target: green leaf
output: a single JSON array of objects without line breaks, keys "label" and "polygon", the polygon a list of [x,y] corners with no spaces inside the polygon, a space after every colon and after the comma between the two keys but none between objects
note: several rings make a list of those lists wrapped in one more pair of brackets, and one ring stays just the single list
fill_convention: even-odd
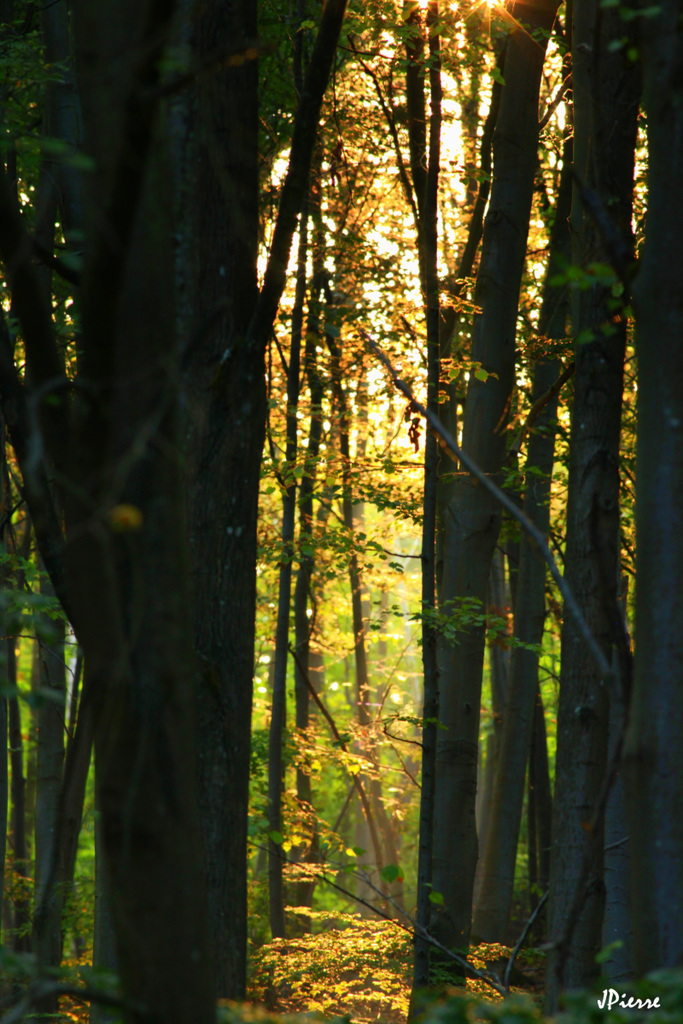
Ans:
[{"label": "green leaf", "polygon": [[398,880],[403,882],[403,875],[400,867],[395,864],[388,864],[380,872],[382,880],[390,884]]},{"label": "green leaf", "polygon": [[277,831],[273,830],[269,832],[269,837],[275,845],[280,845],[284,842],[284,838],[282,834]]},{"label": "green leaf", "polygon": [[437,891],[433,891],[428,894],[428,899],[434,904],[440,906],[445,906],[445,901],[444,897],[442,893]]}]

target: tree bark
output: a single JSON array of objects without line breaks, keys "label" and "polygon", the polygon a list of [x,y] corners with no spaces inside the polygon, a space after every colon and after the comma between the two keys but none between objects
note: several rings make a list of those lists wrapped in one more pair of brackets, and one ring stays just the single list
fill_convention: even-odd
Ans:
[{"label": "tree bark", "polygon": [[[619,526],[619,451],[626,317],[622,310],[614,310],[611,285],[586,277],[586,287],[575,290],[572,312],[576,369],[570,445],[565,576],[593,634],[610,660],[613,646],[619,649],[617,587],[620,543]],[[560,943],[549,958],[546,989],[547,1005],[552,1013],[562,987],[582,987],[597,975],[596,955],[600,949],[604,898],[603,862],[604,820],[599,820],[591,833],[588,827],[607,766],[609,698],[607,685],[577,630],[573,618],[564,613],[549,906],[549,940]],[[639,98],[638,73],[622,51],[611,52],[610,42],[624,33],[618,13],[599,9],[596,0],[582,0],[575,4],[573,33],[574,167],[584,193],[575,185],[571,219],[574,263],[590,275],[590,261],[609,262],[612,255],[585,207],[586,187],[594,190],[630,252],[634,149]],[[584,892],[576,891],[587,858],[591,858],[591,870]],[[566,933],[573,906],[583,906],[572,936]]]},{"label": "tree bark", "polygon": [[[62,952],[62,930],[63,888],[50,894],[53,858],[58,857],[60,796],[63,772],[66,694],[65,637],[65,625],[62,619],[53,621],[42,615],[37,622],[40,691],[37,706],[37,774],[34,835],[35,839],[34,873],[35,899],[32,945],[41,967],[60,967]],[[40,1012],[57,1013],[57,997],[53,996],[40,1001]],[[54,598],[54,591],[45,576],[41,582],[41,593]]]},{"label": "tree bark", "polygon": [[[257,503],[266,406],[263,348],[245,342],[257,297],[258,187],[258,61],[251,59],[199,76],[191,119],[194,137],[194,164],[191,187],[195,221],[188,226],[195,265],[190,274],[194,319],[187,345],[185,378],[189,523],[200,736],[199,743],[200,803],[210,915],[216,970],[216,996],[243,999],[246,974],[246,841],[254,630]],[[200,66],[216,58],[222,49],[253,45],[257,32],[256,3],[222,1],[193,7],[193,51]]]},{"label": "tree bark", "polygon": [[[300,221],[295,302],[292,319],[289,362],[287,373],[286,444],[284,464],[285,488],[283,495],[282,528],[281,532],[282,550],[278,587],[278,601],[270,728],[269,733],[268,788],[268,822],[270,832],[282,833],[282,794],[284,786],[283,744],[286,727],[286,687],[289,646],[291,604],[291,588],[297,492],[295,471],[298,445],[297,436],[298,429],[297,414],[299,395],[300,359],[306,285],[306,268],[308,252],[308,224],[307,211],[305,205]],[[269,911],[272,938],[286,938],[282,843],[276,843],[271,835],[269,842]]]},{"label": "tree bark", "polygon": [[[94,835],[95,855],[95,889],[93,945],[92,957],[93,969],[117,973],[118,965],[116,950],[116,939],[110,879],[106,861],[100,813],[96,803],[96,810]],[[109,1008],[92,1001],[90,1010],[89,1024],[112,1024],[118,1015]]]},{"label": "tree bark", "polygon": [[[256,292],[258,156],[257,72],[254,59],[199,77],[197,123],[199,206],[193,232],[199,262],[194,274],[195,309],[206,317],[195,324],[187,355],[187,450],[190,538],[195,604],[195,647],[199,662],[200,756],[200,788],[209,895],[217,966],[217,995],[243,998],[246,982],[246,841],[254,628],[257,504],[266,407],[264,355],[284,286],[291,242],[304,198],[321,106],[346,6],[342,0],[327,3],[302,89],[274,236],[261,293]],[[256,5],[247,0],[234,4],[223,0],[213,6],[199,5],[195,25],[195,52],[202,60],[241,39],[247,48],[256,36]]]},{"label": "tree bark", "polygon": [[[422,751],[417,886],[416,921],[419,929],[428,931],[431,923],[434,834],[434,811],[439,690],[437,651],[437,636],[434,619],[436,604],[436,539],[438,476],[438,448],[433,433],[427,430],[425,443],[421,569],[423,687]],[[419,230],[427,336],[427,406],[433,414],[439,415],[440,338],[441,316],[438,271],[438,192],[441,151],[442,98],[440,42],[438,32],[429,30],[438,26],[439,4],[431,1],[427,9],[426,28],[429,39],[429,67],[430,103],[426,173],[423,181],[415,177],[415,139],[410,147],[414,189],[422,185],[423,191],[418,197]],[[429,946],[422,934],[418,934],[415,943],[410,1017],[417,1009],[416,998],[419,990],[429,984]],[[406,82],[409,97],[411,86],[410,54]],[[422,100],[422,116],[427,115],[423,95]],[[417,141],[421,138],[422,130],[417,128]]]},{"label": "tree bark", "polygon": [[[490,828],[483,849],[482,882],[473,925],[475,933],[486,941],[504,941],[513,894],[517,848],[521,821],[526,771],[531,746],[538,689],[538,647],[542,641],[545,618],[545,565],[528,536],[524,534],[521,539],[514,611],[514,636],[523,646],[513,648],[493,791]],[[558,398],[556,393],[536,419],[528,446],[525,477],[524,512],[547,537],[550,521],[550,489],[554,456],[555,424]],[[541,337],[564,338],[568,312],[566,288],[558,290],[550,284],[569,253],[569,233],[567,221],[571,203],[571,177],[567,159],[570,155],[566,146],[552,234],[539,327]],[[559,372],[558,360],[550,358],[539,361],[534,370],[531,407],[556,384]]]},{"label": "tree bark", "polygon": [[[513,29],[508,42],[503,73],[505,81],[494,141],[494,173],[474,302],[483,311],[475,317],[471,355],[490,375],[485,383],[472,376],[468,390],[462,445],[486,473],[498,473],[503,465],[505,446],[504,427],[513,384],[515,356],[515,328],[520,283],[523,270],[535,171],[538,130],[538,95],[546,45],[531,37],[531,28],[551,29],[557,4],[549,2],[514,7],[512,14],[521,17],[525,26]],[[484,644],[484,626],[461,631],[455,646],[441,644],[440,669],[440,729],[437,751],[437,779],[435,803],[434,888],[445,896],[445,908],[434,921],[433,932],[447,947],[464,947],[469,942],[473,885],[477,856],[475,813],[477,748]],[[443,577],[439,602],[442,611],[457,612],[460,599],[475,600],[484,611],[490,566],[501,517],[491,497],[467,475],[458,478],[443,520]]]},{"label": "tree bark", "polygon": [[[8,700],[9,743],[11,774],[11,813],[13,854],[12,863],[18,891],[14,899],[14,949],[19,952],[29,951],[30,947],[30,902],[24,880],[30,876],[25,824],[25,785],[23,745],[19,699],[15,692]],[[11,637],[6,640],[7,664],[7,680],[10,690],[17,691],[17,669],[15,649],[16,637]]]},{"label": "tree bark", "polygon": [[648,212],[645,244],[633,290],[638,364],[637,529],[637,572],[634,687],[630,707],[625,757],[631,862],[631,901],[633,918],[636,971],[683,964],[683,793],[679,782],[683,775],[683,746],[680,741],[683,724],[683,607],[680,588],[683,554],[681,511],[683,500],[683,296],[680,286],[683,273],[683,209],[680,198],[683,181],[683,88],[680,75],[683,47],[679,5],[665,0],[650,17],[641,19],[638,38],[643,64],[645,106],[648,120]]}]

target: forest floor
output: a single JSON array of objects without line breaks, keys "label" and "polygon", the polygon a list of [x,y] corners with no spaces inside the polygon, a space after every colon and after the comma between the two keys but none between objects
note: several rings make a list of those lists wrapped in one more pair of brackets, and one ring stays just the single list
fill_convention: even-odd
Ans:
[{"label": "forest floor", "polygon": [[[238,1022],[265,1024],[280,1015],[314,1015],[329,1019],[347,1016],[353,1024],[406,1024],[411,990],[413,946],[411,935],[389,921],[366,919],[354,914],[338,915],[318,931],[286,940],[273,940],[252,952],[247,1005],[223,1002],[219,1020],[224,1024]],[[533,950],[522,950],[516,960],[511,993],[528,993],[536,1000],[542,995],[544,967],[543,955]],[[469,963],[502,979],[511,950],[506,945],[482,944],[470,948]],[[58,1021],[88,1023],[88,1006],[71,997],[62,997]],[[468,979],[466,989],[444,988],[444,995],[467,994],[494,1001],[502,999],[496,991],[479,979]],[[85,965],[72,962],[71,967],[76,971]]]},{"label": "forest floor", "polygon": [[[359,1024],[405,1024],[411,991],[413,946],[411,935],[390,922],[373,920],[349,914],[339,926],[291,939],[273,941],[259,948],[252,956],[249,1000],[271,1012],[288,1014],[314,1011],[329,1018],[347,1015]],[[544,968],[542,955],[533,950],[523,950],[516,961],[510,992],[525,992],[536,998],[542,992]],[[480,944],[470,949],[469,960],[473,967],[495,975],[502,980],[511,950],[498,944]],[[496,991],[479,979],[468,979],[466,993],[492,1000],[502,999]]]}]

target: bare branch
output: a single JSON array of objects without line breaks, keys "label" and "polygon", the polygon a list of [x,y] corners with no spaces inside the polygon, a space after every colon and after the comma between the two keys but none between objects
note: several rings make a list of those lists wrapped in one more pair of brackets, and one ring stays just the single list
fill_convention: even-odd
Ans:
[{"label": "bare branch", "polygon": [[575,365],[573,360],[562,372],[555,383],[542,394],[532,406],[525,420],[509,450],[508,456],[515,456],[519,455],[527,434],[542,411],[560,391],[564,385],[574,373]]},{"label": "bare branch", "polygon": [[572,76],[570,72],[562,82],[555,95],[549,104],[544,114],[539,122],[539,133],[545,128],[553,114],[561,102],[567,90],[571,84]]},{"label": "bare branch", "polygon": [[382,362],[390,374],[396,388],[409,399],[426,419],[445,447],[451,450],[468,470],[523,528],[536,544],[548,566],[551,574],[561,593],[566,605],[597,664],[604,679],[614,684],[616,671],[610,664],[589,628],[574,596],[563,577],[541,531],[503,490],[495,484],[492,480],[456,442],[440,422],[437,416],[416,400],[411,389],[399,376],[388,358],[362,328],[360,332],[368,346]]}]

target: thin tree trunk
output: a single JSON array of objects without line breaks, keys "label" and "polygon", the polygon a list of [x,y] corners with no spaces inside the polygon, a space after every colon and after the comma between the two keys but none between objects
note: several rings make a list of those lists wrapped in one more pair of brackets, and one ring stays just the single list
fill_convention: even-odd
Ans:
[{"label": "thin tree trunk", "polygon": [[[304,676],[311,673],[310,656],[311,623],[309,619],[309,600],[315,563],[313,536],[313,493],[322,438],[323,418],[321,405],[324,397],[324,384],[317,366],[317,346],[320,339],[320,306],[321,276],[324,272],[324,238],[320,205],[320,178],[317,170],[312,185],[309,204],[313,226],[313,282],[309,299],[304,356],[304,369],[310,393],[310,427],[303,474],[299,492],[299,563],[294,596],[295,644],[297,657],[295,665],[295,684],[296,728],[303,731],[308,728],[310,699]],[[297,769],[297,794],[301,804],[311,804],[310,773]]]},{"label": "thin tree trunk", "polygon": [[[434,434],[427,430],[425,446],[421,572],[423,670],[422,749],[416,916],[418,928],[428,932],[430,927],[434,844],[434,808],[438,711],[438,686],[437,637],[434,620],[436,601],[436,529],[438,473],[438,451]],[[430,60],[429,64],[430,104],[428,156],[423,198],[418,207],[421,214],[425,307],[427,334],[427,406],[436,416],[439,411],[440,339],[441,320],[438,271],[438,192],[441,145],[442,97],[439,34],[430,30],[438,24],[439,2],[430,2],[427,9]],[[429,984],[429,946],[421,933],[417,935],[415,945],[411,1002],[411,1017],[415,1013],[417,992]]]},{"label": "thin tree trunk", "polygon": [[[617,588],[620,543],[619,524],[619,453],[626,313],[614,310],[611,285],[588,280],[589,286],[575,291],[572,312],[576,365],[569,466],[565,576],[590,628],[609,659],[620,645]],[[561,989],[587,986],[599,971],[595,958],[600,948],[604,907],[603,851],[604,818],[587,831],[607,766],[609,702],[607,687],[570,615],[564,614],[549,905],[549,940],[558,944],[549,958],[546,986],[547,1009],[553,1013]],[[634,152],[639,101],[639,72],[622,51],[613,52],[612,42],[624,35],[619,13],[600,10],[598,0],[580,0],[575,4],[573,40],[574,168],[580,182],[594,190],[623,242],[626,252],[630,252]],[[597,231],[579,188],[575,186],[571,219],[574,264],[586,269],[593,260],[609,261],[613,255]],[[588,858],[592,867],[583,893],[576,890]],[[566,930],[574,908],[582,907],[571,937]]]},{"label": "thin tree trunk", "polygon": [[60,67],[59,79],[48,84],[46,100],[48,133],[51,137],[61,140],[70,147],[71,153],[63,159],[54,161],[54,176],[52,184],[56,189],[62,227],[67,244],[71,250],[81,248],[84,213],[82,175],[71,156],[82,146],[82,118],[73,65],[73,57],[70,37],[68,4],[63,2],[44,4],[40,9],[40,20],[46,64]]},{"label": "thin tree trunk", "polygon": [[[482,880],[473,923],[474,932],[485,941],[504,941],[513,895],[517,848],[521,821],[527,764],[531,747],[538,688],[538,648],[542,641],[545,618],[545,587],[546,565],[525,533],[521,539],[514,611],[514,638],[525,646],[515,646],[512,652],[510,674],[492,797],[491,826],[483,845]],[[554,456],[555,424],[558,398],[556,393],[536,419],[529,443],[526,463],[524,509],[527,516],[547,536],[550,520],[550,489]],[[571,181],[568,158],[571,154],[566,146],[553,227],[539,327],[540,336],[558,339],[564,338],[568,312],[566,289],[559,290],[550,284],[567,257],[569,249],[568,215],[571,203]],[[558,361],[551,358],[539,362],[535,368],[532,391],[532,408],[557,382],[559,371]]]},{"label": "thin tree trunk", "polygon": [[12,838],[13,852],[12,863],[18,890],[14,900],[14,947],[17,952],[27,951],[30,947],[30,901],[25,880],[30,876],[25,827],[25,786],[23,745],[19,699],[16,695],[17,681],[17,669],[15,649],[16,638],[11,637],[6,640],[7,662],[7,679],[10,690],[16,692],[8,699],[9,711],[9,740],[11,775],[12,827]]},{"label": "thin tree trunk", "polygon": [[[323,430],[322,402],[324,395],[324,384],[317,365],[317,349],[321,336],[321,291],[324,272],[324,233],[321,205],[320,148],[316,156],[308,203],[313,229],[312,249],[313,261],[313,274],[307,314],[304,359],[304,370],[310,393],[310,426],[303,473],[299,491],[299,565],[294,592],[295,662],[294,670],[295,688],[295,727],[304,737],[310,722],[310,697],[306,677],[312,682],[315,660],[310,645],[313,626],[311,592],[315,563],[313,495]],[[297,796],[302,814],[306,815],[310,823],[308,848],[303,851],[302,858],[305,863],[315,863],[319,858],[317,826],[313,805],[310,773],[300,765],[296,774]],[[315,887],[315,875],[301,882],[296,887],[298,907],[311,906]],[[300,926],[310,932],[310,918],[303,918]]]},{"label": "thin tree trunk", "polygon": [[[544,707],[539,687],[536,697],[531,748],[529,762],[529,789],[534,811],[534,835],[531,839],[532,822],[530,817],[529,825],[530,835],[529,846],[535,845],[536,855],[535,874],[529,876],[531,894],[530,912],[534,911],[542,895],[548,889],[550,870],[551,835],[552,811],[552,794],[549,769]],[[543,910],[539,925],[535,927],[535,934],[544,934],[543,924],[546,910]]]},{"label": "thin tree trunk", "polygon": [[[494,173],[474,303],[482,312],[475,317],[471,357],[491,375],[484,383],[472,375],[469,383],[462,444],[485,472],[497,474],[503,466],[505,447],[505,422],[514,380],[515,350],[514,340],[519,290],[523,270],[537,156],[539,87],[546,45],[533,38],[532,28],[551,29],[557,5],[550,1],[512,8],[525,23],[512,31],[508,41],[503,72],[505,81],[494,141]],[[475,815],[477,750],[484,645],[484,626],[461,631],[456,645],[440,644],[440,721],[444,728],[439,730],[435,805],[434,888],[444,896],[445,906],[432,925],[435,934],[447,947],[465,947],[469,941],[477,847]],[[441,610],[457,614],[460,599],[476,600],[484,611],[491,560],[499,531],[500,513],[492,499],[466,475],[457,477],[453,498],[444,512],[443,577],[439,602]]]},{"label": "thin tree trunk", "polygon": [[[116,952],[116,937],[111,892],[111,885],[105,855],[100,812],[96,802],[95,829],[95,889],[93,951],[93,969],[117,973],[118,963]],[[119,1017],[112,1009],[93,1000],[90,1009],[89,1024],[110,1024]]]},{"label": "thin tree trunk", "polygon": [[[357,552],[354,545],[355,528],[349,435],[350,431],[350,416],[341,363],[341,348],[331,333],[326,330],[326,340],[331,356],[332,385],[339,419],[339,445],[342,464],[342,500],[343,520],[351,542],[348,573],[351,592],[352,622],[354,641],[355,696],[356,714],[361,736],[360,752],[377,761],[378,754],[372,733],[373,722],[370,710],[370,687],[366,646],[366,628],[362,602],[363,587]],[[377,836],[372,836],[376,870],[380,873],[386,864],[396,863],[396,852],[390,825],[386,816],[377,779],[365,779],[359,780],[368,799],[368,807],[363,800],[363,810],[367,826],[371,828],[370,817],[379,824],[384,845],[380,846]],[[402,881],[399,876],[387,889],[395,903],[402,904]],[[374,893],[368,892],[368,901],[373,901]],[[383,891],[386,887],[381,880],[379,884]]]},{"label": "thin tree trunk", "polygon": [[[545,617],[545,564],[538,556],[531,542],[524,536],[522,543],[515,609],[514,638],[527,646],[513,648],[491,804],[490,825],[483,850],[482,880],[473,923],[473,932],[486,941],[504,941],[513,895],[517,847],[521,821],[526,771],[531,744],[538,682],[538,654],[535,648],[541,643]],[[553,421],[558,403],[556,398],[546,409],[541,424],[549,433],[534,436],[529,446],[527,467],[542,471],[542,478],[529,473],[526,477],[525,513],[546,534],[549,526],[549,496],[554,444]],[[548,361],[535,369],[532,401],[539,398],[557,381],[558,369],[556,361]]]},{"label": "thin tree trunk", "polygon": [[[53,859],[58,856],[58,818],[64,759],[65,712],[66,702],[66,668],[64,658],[65,625],[62,619],[52,620],[42,615],[37,622],[40,690],[37,705],[37,775],[35,821],[35,851],[34,870],[35,904],[32,945],[41,967],[55,968],[60,966],[62,953],[62,932],[61,923],[64,895],[62,885],[55,892],[49,893]],[[38,1009],[43,1013],[57,1013],[57,996],[50,996],[40,1002]],[[54,590],[45,576],[41,583],[41,593],[54,599]]]},{"label": "thin tree trunk", "polygon": [[[510,668],[510,654],[507,635],[498,636],[489,647],[489,665],[491,685],[491,710],[492,728],[486,736],[485,761],[482,772],[482,755],[485,745],[480,737],[477,782],[476,824],[480,850],[485,851],[492,812],[493,788],[497,770]],[[497,546],[492,559],[487,608],[489,615],[506,616],[510,603],[509,583],[505,577],[505,557],[501,548]],[[482,881],[483,857],[479,857],[477,864],[474,889],[474,907],[478,905]],[[474,931],[479,938],[475,924]]]},{"label": "thin tree trunk", "polygon": [[307,210],[305,206],[300,223],[295,302],[292,318],[291,339],[287,377],[286,444],[284,466],[286,485],[283,497],[282,528],[281,534],[282,548],[278,588],[278,603],[269,743],[268,782],[268,824],[271,835],[269,841],[269,913],[272,938],[284,938],[286,934],[284,904],[283,861],[281,843],[275,841],[272,833],[282,834],[282,793],[284,785],[283,742],[286,725],[286,684],[289,655],[289,637],[291,606],[291,588],[296,510],[296,478],[294,473],[297,455],[297,444],[300,359],[306,285],[306,268],[308,252],[308,225]]},{"label": "thin tree trunk", "polygon": [[[7,697],[0,695],[0,835],[0,862],[4,875],[7,847],[7,832],[9,800],[8,749],[9,745]],[[3,940],[2,927],[4,916],[4,884],[0,888],[0,944]],[[2,677],[6,680],[6,667],[0,660],[0,669],[2,669]]]},{"label": "thin tree trunk", "polygon": [[[620,771],[614,781],[606,807],[604,836],[605,846],[604,860],[605,906],[601,940],[603,949],[610,946],[609,957],[602,962],[602,971],[606,979],[613,985],[629,980],[634,976],[633,947],[633,928],[630,903],[630,843],[623,772]],[[615,746],[623,740],[625,708],[614,700],[610,705],[609,736],[610,756],[614,756]]]},{"label": "thin tree trunk", "polygon": [[[4,882],[0,887],[0,946],[3,940],[3,925],[6,909],[4,880],[7,850],[7,837],[10,793],[9,786],[9,770],[10,742],[7,694],[3,692],[0,696],[0,868]],[[7,463],[7,440],[4,418],[0,414],[0,500],[3,507],[8,507],[11,500],[11,488]],[[0,678],[4,687],[9,688],[9,660],[8,643],[14,640],[0,644]],[[6,526],[0,534],[0,551],[5,554],[7,550]],[[7,578],[3,572],[0,577],[4,586]],[[4,19],[1,7],[0,16]]]}]

